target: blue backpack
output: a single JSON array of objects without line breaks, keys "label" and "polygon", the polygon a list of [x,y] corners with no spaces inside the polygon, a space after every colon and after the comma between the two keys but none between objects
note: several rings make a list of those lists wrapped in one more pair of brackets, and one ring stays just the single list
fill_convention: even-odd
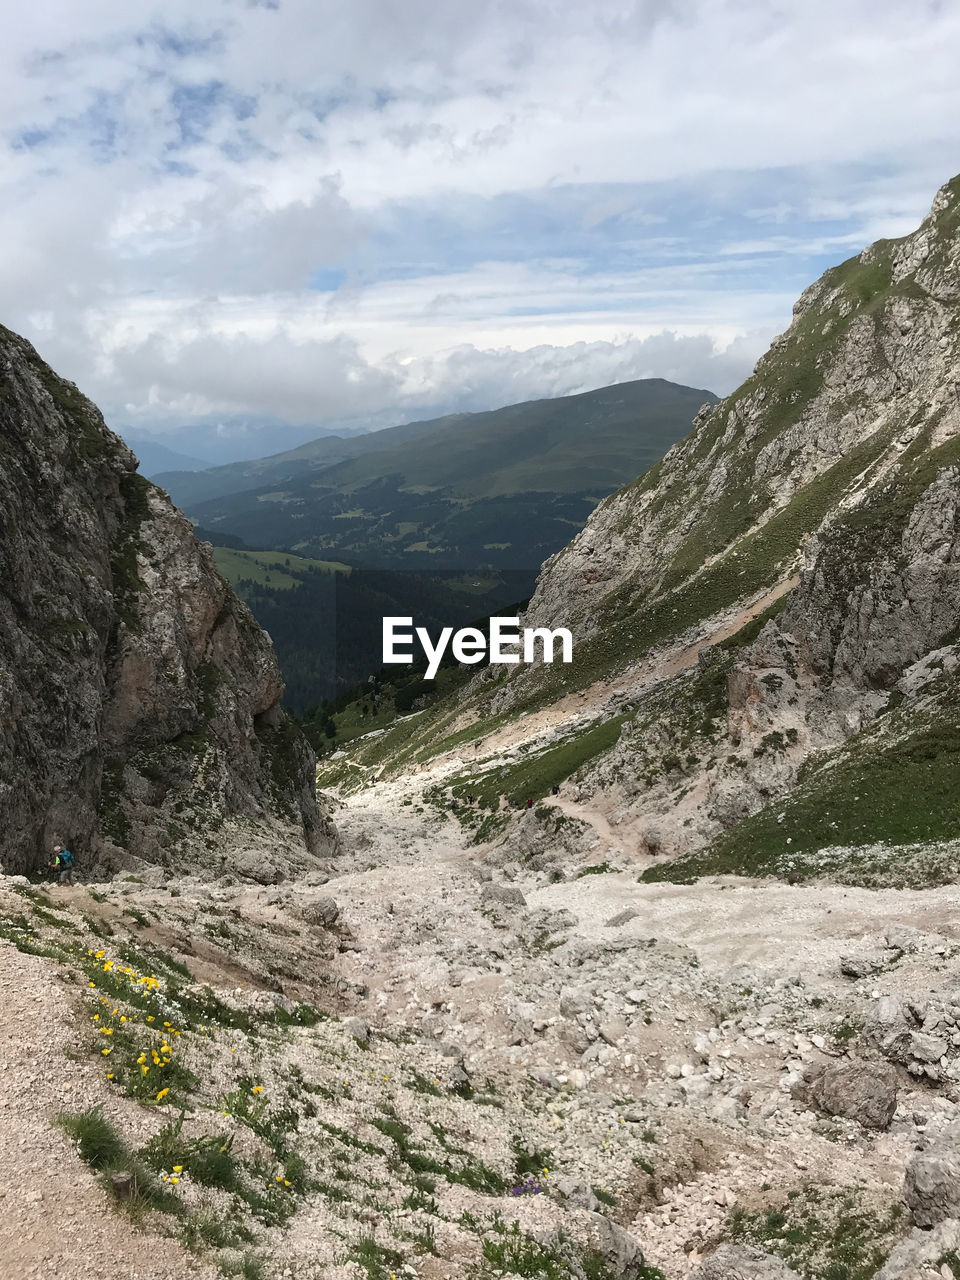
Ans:
[{"label": "blue backpack", "polygon": [[69,868],[73,867],[75,861],[73,853],[67,849],[63,849],[59,855],[60,863],[64,866]]}]

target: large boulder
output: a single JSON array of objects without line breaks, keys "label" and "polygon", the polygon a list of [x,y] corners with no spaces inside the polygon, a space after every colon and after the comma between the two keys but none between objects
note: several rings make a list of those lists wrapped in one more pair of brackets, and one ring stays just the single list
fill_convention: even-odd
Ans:
[{"label": "large boulder", "polygon": [[855,1120],[868,1129],[885,1130],[892,1121],[897,1105],[897,1070],[886,1062],[851,1060],[819,1067],[799,1085],[798,1094],[811,1106],[827,1114]]},{"label": "large boulder", "polygon": [[689,1280],[799,1280],[797,1273],[791,1269],[779,1258],[748,1246],[733,1244],[727,1244],[721,1246],[690,1275]]},{"label": "large boulder", "polygon": [[917,1228],[896,1246],[882,1268],[874,1275],[873,1280],[925,1280],[929,1277],[942,1275],[938,1264],[945,1255],[960,1252],[960,1220],[950,1218],[941,1222],[931,1230]]},{"label": "large boulder", "polygon": [[561,1176],[550,1179],[550,1188],[555,1197],[568,1208],[583,1209],[593,1212],[600,1212],[600,1203],[592,1189],[588,1184],[570,1176]]},{"label": "large boulder", "polygon": [[515,906],[526,907],[526,900],[521,890],[514,886],[497,883],[489,883],[482,886],[480,898],[482,906],[489,907]]},{"label": "large boulder", "polygon": [[639,1241],[628,1231],[612,1222],[602,1214],[596,1213],[592,1215],[590,1234],[593,1246],[602,1256],[611,1275],[621,1280],[642,1280],[646,1273],[644,1256]]},{"label": "large boulder", "polygon": [[244,880],[250,880],[263,885],[275,885],[283,879],[283,872],[268,852],[262,849],[250,848],[237,848],[231,852],[230,865],[232,872]]},{"label": "large boulder", "polygon": [[912,1212],[914,1222],[918,1227],[930,1228],[948,1219],[960,1217],[960,1121],[950,1125],[924,1150],[914,1155],[905,1170],[904,1200]]},{"label": "large boulder", "polygon": [[303,921],[308,924],[326,929],[332,929],[339,919],[340,909],[334,898],[327,896],[305,901],[298,907],[298,913]]}]

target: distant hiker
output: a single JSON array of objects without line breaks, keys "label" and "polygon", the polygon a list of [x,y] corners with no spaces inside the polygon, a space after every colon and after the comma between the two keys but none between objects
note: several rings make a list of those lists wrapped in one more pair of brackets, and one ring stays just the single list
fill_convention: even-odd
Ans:
[{"label": "distant hiker", "polygon": [[526,801],[526,808],[531,810],[534,802],[532,798],[528,797]]},{"label": "distant hiker", "polygon": [[64,885],[75,885],[74,872],[75,861],[73,853],[60,845],[55,845],[53,851],[53,859],[49,866],[59,872],[59,884]]}]

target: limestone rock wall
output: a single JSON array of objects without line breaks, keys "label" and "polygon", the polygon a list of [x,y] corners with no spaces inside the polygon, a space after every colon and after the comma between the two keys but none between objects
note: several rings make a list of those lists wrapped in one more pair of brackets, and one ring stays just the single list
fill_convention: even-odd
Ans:
[{"label": "limestone rock wall", "polygon": [[282,682],[269,638],[219,575],[209,546],[196,540],[190,524],[164,493],[137,474],[135,457],[73,385],[59,378],[24,340],[0,328],[0,828],[3,832],[2,861],[9,871],[34,866],[57,837],[72,843],[87,866],[135,865],[138,860],[173,866],[218,866],[237,837],[298,860],[329,847],[333,832],[316,807],[313,753],[280,707]]}]

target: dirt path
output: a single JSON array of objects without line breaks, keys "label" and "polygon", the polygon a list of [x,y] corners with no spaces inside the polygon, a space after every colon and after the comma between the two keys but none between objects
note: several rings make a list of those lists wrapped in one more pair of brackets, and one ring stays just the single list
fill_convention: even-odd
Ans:
[{"label": "dirt path", "polygon": [[[589,852],[589,862],[601,862],[605,855],[615,849],[623,849],[625,833],[619,831],[612,826],[607,815],[590,802],[582,802],[562,794],[562,795],[546,797],[550,807],[558,809],[567,816],[588,823],[598,835],[598,842]],[[638,867],[642,867],[642,863],[633,858]]]},{"label": "dirt path", "polygon": [[22,953],[3,941],[0,945],[0,1020],[4,1033],[0,1053],[0,1147],[3,1177],[0,1183],[0,1275],[5,1280],[33,1280],[40,1277],[67,1280],[214,1280],[218,1273],[200,1263],[171,1240],[139,1232],[110,1203],[91,1170],[80,1159],[69,1139],[52,1122],[63,1110],[83,1110],[102,1101],[109,1116],[111,1099],[105,1099],[90,1059],[71,1060],[67,1055],[77,1036],[69,992],[59,983],[53,963]]},{"label": "dirt path", "polygon": [[[657,651],[630,670],[566,696],[539,711],[532,712],[473,743],[427,762],[412,772],[419,788],[471,768],[477,760],[508,755],[571,726],[579,719],[590,723],[614,694],[622,691],[635,695],[694,666],[701,650],[727,640],[795,587],[800,575],[791,575],[728,616],[709,633],[675,650]],[[652,860],[637,851],[637,831],[613,826],[602,796],[592,802],[581,802],[568,795],[549,800],[568,816],[585,822],[597,832],[598,844],[591,852],[591,862],[609,850],[627,849],[638,868],[642,868]]]}]

